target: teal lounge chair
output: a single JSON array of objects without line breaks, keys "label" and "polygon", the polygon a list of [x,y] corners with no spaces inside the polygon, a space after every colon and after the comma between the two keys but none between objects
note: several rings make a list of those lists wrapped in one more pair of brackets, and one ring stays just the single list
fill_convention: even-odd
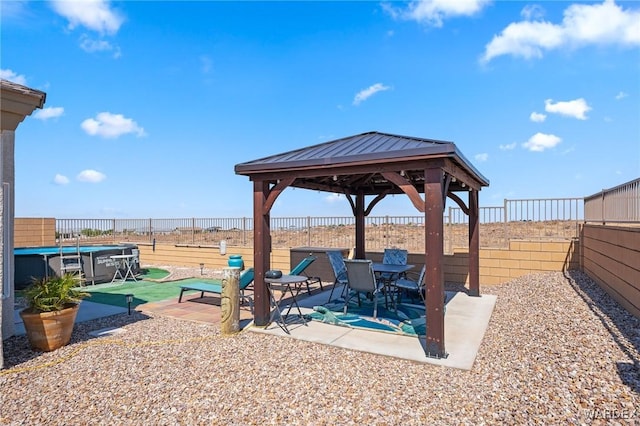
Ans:
[{"label": "teal lounge chair", "polygon": [[307,291],[309,295],[311,294],[310,285],[312,283],[319,283],[320,287],[320,291],[323,291],[323,286],[320,277],[310,277],[304,272],[310,264],[314,262],[317,258],[313,255],[309,255],[303,259],[290,271],[289,275],[298,275],[307,276],[308,278],[305,283],[307,288]]},{"label": "teal lounge chair", "polygon": [[[201,292],[200,298],[204,297],[204,293],[211,293],[221,295],[222,291],[222,287],[221,284],[214,284],[202,282],[195,282],[186,284],[180,286],[181,290],[179,298],[179,304],[182,300],[182,296],[185,291],[193,290]],[[254,268],[248,268],[240,274],[239,280],[240,298],[241,301],[246,301],[249,303],[252,314],[253,312],[253,300],[251,296],[245,295],[244,290],[254,281]]]}]

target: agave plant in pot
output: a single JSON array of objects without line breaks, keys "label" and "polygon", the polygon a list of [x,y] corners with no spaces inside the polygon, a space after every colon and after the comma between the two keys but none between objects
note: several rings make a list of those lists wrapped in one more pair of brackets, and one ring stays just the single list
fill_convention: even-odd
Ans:
[{"label": "agave plant in pot", "polygon": [[26,333],[31,346],[35,349],[43,351],[52,351],[69,343],[80,303],[82,299],[89,296],[89,294],[77,288],[78,282],[75,276],[71,274],[65,274],[61,276],[47,277],[36,279],[25,289],[24,296],[27,306],[20,314],[24,324]]}]

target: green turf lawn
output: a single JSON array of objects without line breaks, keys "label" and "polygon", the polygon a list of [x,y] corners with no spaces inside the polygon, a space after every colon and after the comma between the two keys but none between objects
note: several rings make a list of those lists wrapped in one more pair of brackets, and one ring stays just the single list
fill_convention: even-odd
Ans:
[{"label": "green turf lawn", "polygon": [[[133,301],[131,305],[133,307],[149,302],[153,302],[175,298],[179,297],[181,284],[197,282],[217,283],[220,284],[220,280],[202,279],[188,279],[179,281],[156,283],[158,282],[140,281],[129,281],[120,285],[106,284],[84,287],[83,290],[88,292],[91,296],[86,299],[88,301],[116,306],[127,307],[125,294],[133,294]],[[191,291],[186,294],[192,294],[195,292]]]},{"label": "green turf lawn", "polygon": [[145,278],[150,279],[156,280],[161,279],[167,277],[170,273],[170,272],[163,269],[150,267],[152,268],[143,268],[142,271],[143,271],[142,278],[145,279]]}]

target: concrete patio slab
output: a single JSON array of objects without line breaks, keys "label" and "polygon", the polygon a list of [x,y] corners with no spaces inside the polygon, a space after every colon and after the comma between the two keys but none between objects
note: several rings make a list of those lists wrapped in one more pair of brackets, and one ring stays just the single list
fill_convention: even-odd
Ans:
[{"label": "concrete patio slab", "polygon": [[[287,324],[290,334],[285,333],[277,324],[272,323],[265,327],[258,327],[253,324],[247,329],[254,332],[263,333],[335,346],[347,349],[394,357],[424,363],[467,370],[472,368],[484,335],[487,329],[497,298],[492,295],[483,295],[479,297],[472,297],[464,293],[455,293],[454,297],[447,303],[445,317],[445,348],[449,356],[439,359],[427,357],[425,353],[426,339],[378,331],[372,331],[322,323],[317,321],[308,321],[306,325],[293,317]],[[328,292],[315,295],[299,300],[303,314],[313,312],[313,306],[325,304],[328,300]],[[337,288],[334,294],[341,294]]]}]

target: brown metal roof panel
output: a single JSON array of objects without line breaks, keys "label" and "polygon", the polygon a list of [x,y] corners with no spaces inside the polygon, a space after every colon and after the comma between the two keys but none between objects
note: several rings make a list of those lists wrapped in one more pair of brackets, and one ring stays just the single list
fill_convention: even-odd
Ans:
[{"label": "brown metal roof panel", "polygon": [[[453,152],[455,145],[451,142],[447,142],[416,138],[373,132],[369,132],[312,146],[267,157],[236,165],[236,172],[269,169],[278,169],[277,165],[291,167],[290,162],[312,164],[314,160],[321,164],[340,163],[344,162],[343,157],[357,157],[367,158],[371,159],[400,157],[411,155],[427,155],[432,152],[441,153],[442,149],[433,149],[445,145],[449,145],[447,152]],[[390,156],[390,152],[398,152],[398,155]],[[415,151],[410,155],[409,151]],[[261,165],[263,167],[251,167]]]}]

